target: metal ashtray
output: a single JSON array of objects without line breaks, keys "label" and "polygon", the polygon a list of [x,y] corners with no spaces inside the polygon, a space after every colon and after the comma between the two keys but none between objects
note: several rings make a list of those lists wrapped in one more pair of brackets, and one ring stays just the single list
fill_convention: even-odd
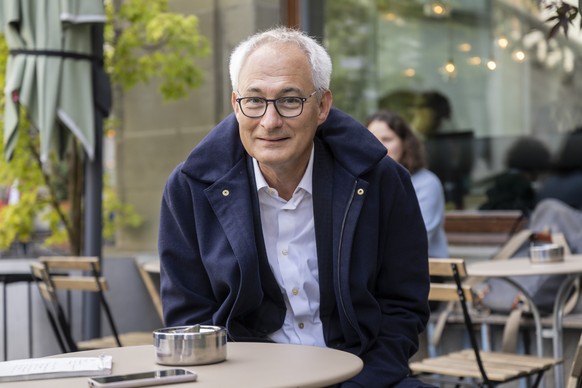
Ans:
[{"label": "metal ashtray", "polygon": [[531,245],[529,251],[531,263],[547,263],[560,262],[564,261],[564,247],[560,245],[556,244],[543,244],[541,245]]},{"label": "metal ashtray", "polygon": [[153,332],[155,352],[156,354],[156,363],[163,365],[195,365],[210,364],[220,362],[226,360],[226,354],[227,336],[225,328],[218,326],[195,325],[193,326],[180,326],[158,329]]}]

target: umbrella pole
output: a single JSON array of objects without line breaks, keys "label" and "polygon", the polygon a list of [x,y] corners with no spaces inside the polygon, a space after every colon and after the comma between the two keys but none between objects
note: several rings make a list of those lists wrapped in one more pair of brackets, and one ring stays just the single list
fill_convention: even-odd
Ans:
[{"label": "umbrella pole", "polygon": [[[98,77],[98,72],[103,71],[95,67],[102,66],[102,62],[93,64],[92,76],[95,112],[95,151],[93,161],[85,156],[85,189],[84,234],[83,250],[86,256],[98,256],[102,264],[102,199],[103,179],[102,150],[103,119],[106,113],[97,107],[98,92],[108,88],[100,88],[98,84],[102,78]],[[83,297],[83,318],[82,334],[84,339],[89,339],[101,336],[100,313],[100,301],[97,293],[85,293]],[[94,24],[92,28],[92,51],[97,58],[103,58],[103,24]]]}]

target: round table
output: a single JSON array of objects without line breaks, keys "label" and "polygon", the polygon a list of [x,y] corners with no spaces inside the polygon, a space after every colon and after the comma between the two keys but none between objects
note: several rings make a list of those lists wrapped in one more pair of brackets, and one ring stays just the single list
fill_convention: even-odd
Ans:
[{"label": "round table", "polygon": [[[335,384],[346,380],[358,374],[363,366],[362,360],[353,354],[333,349],[299,345],[248,342],[250,343],[227,343],[227,360],[217,364],[182,367],[194,371],[198,374],[198,380],[194,382],[167,385],[175,388],[189,386],[193,388],[216,388],[237,387],[241,388],[310,387],[320,387]],[[113,357],[113,374],[123,374],[173,368],[156,364],[154,347],[150,345],[143,345],[78,352],[59,355],[52,357],[77,357],[107,354]],[[51,387],[84,388],[88,386],[87,377],[76,377],[64,379],[50,379],[7,383],[11,388],[38,388]]]}]

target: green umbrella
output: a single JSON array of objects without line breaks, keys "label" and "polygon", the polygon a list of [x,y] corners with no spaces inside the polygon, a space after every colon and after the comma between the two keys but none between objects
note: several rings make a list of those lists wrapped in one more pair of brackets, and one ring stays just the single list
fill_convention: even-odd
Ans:
[{"label": "green umbrella", "polygon": [[18,127],[18,108],[20,103],[26,108],[31,120],[39,130],[41,153],[41,160],[46,161],[51,149],[56,146],[60,151],[68,136],[72,133],[79,139],[91,161],[95,153],[95,124],[92,79],[91,24],[105,22],[103,0],[3,0],[0,15],[10,53],[7,65],[5,92],[6,96],[4,139],[6,159],[10,159],[14,151]]},{"label": "green umbrella", "polygon": [[[102,67],[103,27],[105,20],[103,0],[0,0],[0,25],[4,30],[10,53],[7,65],[4,131],[5,157],[8,161],[13,154],[16,143],[20,105],[26,107],[30,120],[40,131],[41,160],[46,161],[52,148],[56,145],[61,153],[68,137],[72,134],[77,137],[83,146],[88,157],[85,161],[85,238],[84,255],[101,257],[102,163],[101,135],[102,131],[102,118],[108,115],[111,103],[109,81]],[[99,336],[99,301],[87,295],[84,305],[84,320],[83,331],[85,339]]]}]

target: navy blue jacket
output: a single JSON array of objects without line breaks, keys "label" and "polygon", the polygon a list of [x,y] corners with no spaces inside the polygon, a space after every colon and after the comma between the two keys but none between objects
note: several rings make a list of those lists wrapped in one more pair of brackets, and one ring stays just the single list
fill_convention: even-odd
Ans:
[{"label": "navy blue jacket", "polygon": [[[423,331],[429,314],[427,298],[429,287],[426,232],[409,173],[386,155],[386,149],[356,120],[333,108],[327,119],[316,131],[313,179],[314,216],[319,267],[322,323],[327,346],[358,354],[364,361],[363,371],[341,387],[387,387],[398,383],[408,375],[408,359],[417,351],[419,334]],[[166,325],[207,324],[227,326],[230,341],[268,341],[268,334],[281,327],[285,313],[285,305],[267,262],[258,213],[258,202],[251,161],[240,140],[236,118],[231,114],[207,135],[170,176],[163,195],[159,236],[159,252],[161,260],[161,292]]]}]

